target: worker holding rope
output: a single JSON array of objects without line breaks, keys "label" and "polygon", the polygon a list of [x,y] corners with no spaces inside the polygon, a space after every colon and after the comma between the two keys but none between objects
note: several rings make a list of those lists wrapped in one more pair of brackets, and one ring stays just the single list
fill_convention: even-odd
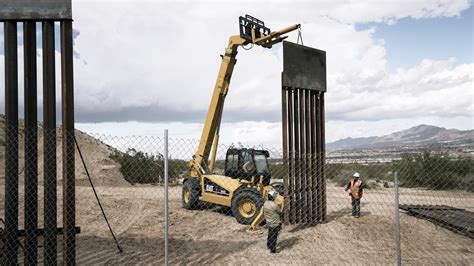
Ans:
[{"label": "worker holding rope", "polygon": [[263,206],[265,219],[268,226],[267,246],[271,253],[277,253],[276,247],[278,235],[282,225],[282,211],[280,207],[274,201],[278,194],[275,190],[270,190],[268,195],[268,199],[265,202]]}]

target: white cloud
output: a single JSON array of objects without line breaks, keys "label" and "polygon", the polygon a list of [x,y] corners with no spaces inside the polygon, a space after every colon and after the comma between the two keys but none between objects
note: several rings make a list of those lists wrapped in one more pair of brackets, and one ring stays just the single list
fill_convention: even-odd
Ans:
[{"label": "white cloud", "polygon": [[[385,78],[385,50],[382,42],[373,38],[374,29],[357,32],[351,23],[367,20],[376,21],[405,17],[454,16],[467,7],[465,2],[408,2],[403,5],[376,1],[365,4],[355,4],[349,1],[340,1],[334,4],[301,2],[272,5],[244,2],[237,6],[233,3],[168,3],[148,1],[136,3],[117,2],[107,3],[76,2],[74,8],[75,26],[81,33],[77,39],[75,48],[81,55],[81,60],[76,62],[76,79],[77,107],[88,112],[112,111],[126,108],[154,106],[154,110],[165,109],[193,112],[206,110],[215,81],[220,62],[218,55],[222,53],[229,34],[237,33],[237,16],[249,12],[267,19],[267,25],[283,27],[290,23],[303,22],[304,39],[306,44],[327,50],[328,60],[329,98],[337,102],[352,96],[353,92],[363,92],[373,89],[373,84]],[[257,47],[250,51],[240,51],[229,94],[226,104],[226,113],[239,112],[255,112],[256,120],[268,118],[257,116],[263,112],[278,112],[280,101],[281,48],[275,53]],[[361,19],[355,18],[341,22],[340,12],[360,15]],[[157,112],[156,120],[163,120]]]},{"label": "white cloud", "polygon": [[470,4],[468,0],[459,1],[439,0],[432,1],[428,0],[422,1],[418,0],[416,1],[404,0],[400,1],[386,0],[381,1],[373,0],[367,1],[342,1],[342,3],[329,12],[329,15],[347,23],[366,22],[383,22],[394,23],[398,19],[406,17],[410,17],[418,19],[422,18],[445,17],[457,16],[463,10],[469,7]]},{"label": "white cloud", "polygon": [[364,80],[345,80],[342,84],[335,82],[333,88],[337,91],[345,91],[343,99],[334,94],[328,93],[327,102],[327,108],[328,116],[338,120],[378,120],[427,116],[436,116],[447,119],[457,116],[473,117],[474,112],[473,105],[474,93],[472,89],[474,76],[472,71],[474,64],[465,64],[454,66],[454,61],[450,59],[443,61],[425,60],[418,65],[409,69],[398,69],[397,73],[382,75],[377,82],[371,84],[371,86],[364,89]]},{"label": "white cloud", "polygon": [[[262,18],[273,30],[295,23],[302,23],[304,43],[327,51],[328,79],[328,92],[326,98],[328,141],[341,137],[386,134],[392,129],[415,122],[462,128],[473,117],[473,64],[457,65],[455,59],[437,60],[426,59],[414,66],[387,73],[385,42],[374,38],[375,29],[356,31],[354,23],[375,22],[396,23],[397,19],[409,17],[418,19],[425,18],[457,16],[470,5],[468,1],[327,1],[316,3],[309,1],[288,2],[282,1],[277,4],[255,3],[250,1],[228,2],[188,2],[176,3],[153,1],[128,2],[114,1],[73,1],[74,28],[80,31],[73,48],[81,55],[75,62],[76,113],[78,121],[111,121],[134,120],[155,121],[159,124],[124,124],[132,130],[154,132],[151,127],[162,128],[166,126],[199,138],[200,124],[207,109],[223,51],[229,35],[238,33],[237,17],[246,13]],[[271,51],[256,47],[249,51],[240,50],[224,112],[224,119],[236,122],[223,124],[222,132],[228,134],[227,142],[263,140],[271,143],[279,143],[280,92],[281,48],[276,47]],[[86,127],[107,128],[113,132],[114,123]],[[183,116],[196,123],[168,123],[163,121],[184,121]],[[295,41],[297,36],[293,32],[288,39]],[[268,122],[250,122],[246,120],[262,121]],[[0,85],[4,84],[1,74]]]}]

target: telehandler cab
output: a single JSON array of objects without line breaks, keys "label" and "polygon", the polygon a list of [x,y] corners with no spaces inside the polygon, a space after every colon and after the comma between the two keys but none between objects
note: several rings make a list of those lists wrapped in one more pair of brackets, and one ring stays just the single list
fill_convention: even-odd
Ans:
[{"label": "telehandler cab", "polygon": [[[251,229],[255,230],[263,219],[263,213],[262,206],[270,190],[281,190],[281,185],[277,188],[270,185],[271,176],[268,166],[269,151],[262,150],[237,148],[231,148],[226,152],[225,170],[224,175],[214,175],[216,154],[219,140],[219,131],[225,99],[228,92],[231,77],[236,60],[237,47],[247,45],[258,45],[268,49],[287,38],[284,34],[299,29],[300,25],[296,24],[281,30],[272,32],[263,22],[251,16],[239,17],[240,35],[231,36],[224,55],[221,55],[222,61],[208,111],[198,149],[189,164],[189,176],[183,180],[182,201],[183,207],[187,209],[194,209],[198,207],[200,202],[210,203],[231,208],[233,215],[240,224],[251,224]],[[275,201],[283,208],[283,196],[279,195]]]}]

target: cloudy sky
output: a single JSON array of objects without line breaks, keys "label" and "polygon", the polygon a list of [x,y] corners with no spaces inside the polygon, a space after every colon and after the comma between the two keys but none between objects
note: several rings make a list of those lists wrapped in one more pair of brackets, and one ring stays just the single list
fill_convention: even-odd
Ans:
[{"label": "cloudy sky", "polygon": [[[473,10],[471,1],[416,0],[412,1],[236,1],[203,2],[199,1],[166,2],[160,1],[89,1],[73,0],[73,10],[75,37],[75,85],[76,127],[87,132],[115,135],[162,135],[163,129],[168,128],[171,136],[183,138],[199,138],[220,63],[220,58],[229,36],[238,34],[238,16],[250,14],[264,21],[267,26],[274,30],[301,22],[304,44],[327,51],[328,91],[326,95],[327,141],[333,141],[341,138],[380,135],[422,124],[430,124],[449,128],[474,129],[473,56]],[[281,144],[281,93],[282,50],[280,44],[269,50],[258,46],[248,51],[240,49],[224,111],[221,142],[239,142],[277,147]],[[3,51],[0,51],[0,70],[4,72]],[[288,40],[296,42],[297,34],[292,32]],[[3,95],[0,104],[4,108]]]}]

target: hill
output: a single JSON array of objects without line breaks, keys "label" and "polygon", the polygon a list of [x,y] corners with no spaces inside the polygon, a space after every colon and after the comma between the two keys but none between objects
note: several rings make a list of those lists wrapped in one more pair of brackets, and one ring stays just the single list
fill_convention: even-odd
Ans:
[{"label": "hill", "polygon": [[[80,147],[90,174],[95,185],[114,186],[127,186],[130,184],[124,179],[120,169],[120,165],[109,157],[115,149],[91,136],[76,129],[75,135]],[[0,181],[3,182],[5,177],[5,119],[4,115],[0,115]],[[20,183],[24,183],[24,137],[25,133],[24,128],[24,120],[19,120],[19,165]],[[42,131],[43,127],[42,123],[38,123],[38,180],[41,185],[43,181],[43,136]],[[87,185],[88,182],[86,174],[78,153],[76,149],[75,160],[76,168],[75,172],[77,185]],[[62,179],[62,144],[61,127],[57,127],[57,132],[57,174],[58,184]]]},{"label": "hill", "polygon": [[376,136],[356,138],[347,138],[328,143],[326,146],[328,150],[335,150],[361,148],[371,149],[380,148],[410,146],[419,146],[442,145],[450,146],[468,144],[474,144],[474,130],[467,130],[447,129],[442,127],[438,127],[430,125],[419,125],[408,129],[383,136]]}]

